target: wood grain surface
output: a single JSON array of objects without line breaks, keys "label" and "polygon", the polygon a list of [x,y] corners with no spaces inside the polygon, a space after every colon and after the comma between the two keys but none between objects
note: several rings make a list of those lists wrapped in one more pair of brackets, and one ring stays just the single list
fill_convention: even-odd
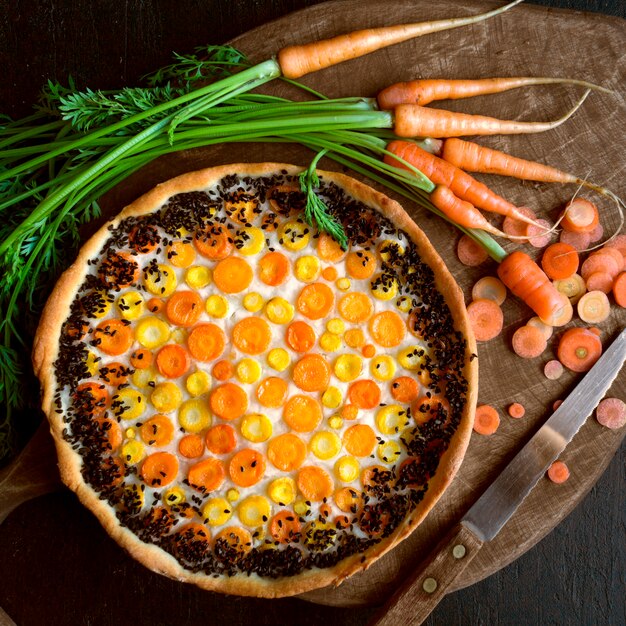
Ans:
[{"label": "wood grain surface", "polygon": [[[587,103],[582,114],[554,133],[532,138],[506,138],[496,144],[523,156],[551,161],[580,173],[592,172],[600,182],[625,195],[624,139],[613,131],[624,124],[625,23],[598,16],[566,13],[530,6],[520,7],[519,17],[473,28],[439,40],[420,40],[310,77],[307,82],[330,95],[373,95],[382,86],[393,81],[421,75],[472,76],[506,74],[572,75],[622,89],[615,101],[601,95]],[[525,363],[510,354],[510,335],[530,313],[510,298],[504,306],[506,327],[503,336],[481,347],[481,400],[499,407],[504,420],[500,431],[490,439],[474,436],[460,475],[427,522],[409,540],[365,574],[355,577],[335,591],[323,590],[308,595],[308,599],[337,606],[356,605],[351,609],[304,608],[300,611],[340,623],[361,623],[370,613],[357,605],[381,602],[425,552],[463,512],[497,472],[549,414],[546,407],[569,390],[578,377],[567,375],[555,383],[542,378],[540,361]],[[200,614],[203,601],[193,590],[178,590],[128,561],[68,494],[28,503],[7,520],[0,538],[0,551],[7,548],[13,557],[0,565],[0,584],[9,584],[0,600],[10,615],[25,617],[20,623],[37,623],[32,608],[21,603],[14,591],[34,573],[26,566],[34,559],[42,570],[51,573],[60,566],[65,582],[79,584],[86,571],[95,590],[107,589],[105,571],[94,573],[89,550],[125,582],[135,576],[157,591],[155,603],[173,592],[175,605],[182,608],[183,598],[190,601],[185,623],[193,623],[192,613]],[[517,558],[558,524],[591,488],[620,444],[620,434],[606,431],[591,419],[562,456],[572,466],[572,480],[559,487],[543,481],[492,546],[485,547],[469,568],[464,585],[471,584]],[[421,2],[366,2],[341,2],[309,8],[305,17],[294,15],[237,38],[235,43],[259,61],[284,44],[332,34],[361,26],[413,19]],[[107,199],[110,210],[161,180],[186,169],[246,157],[250,160],[279,158],[305,164],[311,155],[292,147],[230,146],[159,161]],[[493,114],[541,119],[558,116],[574,99],[573,90],[557,87],[543,91],[533,90],[462,105],[468,111],[486,107]],[[590,527],[603,535],[612,559],[607,563],[590,562],[589,571],[577,578],[590,589],[575,589],[561,600],[568,606],[576,596],[591,599],[594,593],[614,594],[619,587],[618,554],[624,551],[623,533],[610,533],[597,522]],[[466,292],[476,278],[493,266],[471,271],[459,265],[452,250],[455,233],[416,207],[406,207],[429,235]],[[567,190],[501,181],[494,186],[515,202],[550,210],[567,199]],[[473,609],[460,603],[447,609],[445,600],[431,623],[518,623],[496,613],[490,600]],[[77,537],[76,547],[65,551],[45,555],[33,522],[41,508],[55,511],[55,526]],[[428,17],[441,17],[467,11],[461,2],[446,0],[428,9]],[[92,589],[65,596],[73,614],[95,597]],[[528,411],[523,421],[509,420],[503,411],[511,401],[523,401]],[[246,600],[236,600],[233,618],[255,615],[254,608],[268,604]],[[623,313],[615,312],[603,329],[607,340],[626,320]],[[145,596],[126,592],[124,607],[139,598],[143,616],[155,615]],[[608,487],[619,496],[612,506],[620,507],[620,468],[619,457]],[[521,590],[530,584],[522,562],[511,571],[520,572],[520,606],[530,602]],[[527,614],[561,623],[557,612],[545,606]],[[568,541],[568,526],[557,529],[569,554],[585,548]],[[622,373],[610,394],[626,397],[626,378]],[[279,602],[289,616],[297,616],[295,600]],[[93,623],[117,623],[90,608],[88,614],[99,618]],[[578,36],[581,30],[592,33],[588,46]],[[492,3],[474,2],[473,12]],[[281,624],[279,608],[275,606],[270,611]],[[548,562],[546,571],[561,576]],[[438,622],[439,611],[451,617]],[[106,557],[111,549],[120,562]],[[624,607],[622,595],[615,616]],[[589,582],[600,577],[606,585]],[[546,573],[535,573],[537,579],[545,579]],[[503,589],[494,595],[502,600]]]}]

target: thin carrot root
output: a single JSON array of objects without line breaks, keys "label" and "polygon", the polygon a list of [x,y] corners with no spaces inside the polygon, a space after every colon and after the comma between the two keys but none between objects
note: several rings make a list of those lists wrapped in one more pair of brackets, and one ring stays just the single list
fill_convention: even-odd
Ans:
[{"label": "thin carrot root", "polygon": [[510,120],[501,120],[486,116],[465,114],[438,109],[432,109],[418,105],[399,105],[395,110],[394,130],[397,136],[404,137],[424,137],[447,138],[471,135],[524,134],[543,132],[554,129],[569,119],[581,106],[591,91],[587,90],[574,106],[566,114],[554,121],[542,122],[529,122]]},{"label": "thin carrot root", "polygon": [[566,78],[534,77],[497,77],[493,78],[475,80],[469,79],[456,80],[442,79],[424,79],[398,83],[391,85],[380,92],[377,97],[379,108],[385,110],[391,110],[402,104],[416,104],[425,106],[434,101],[463,99],[481,95],[494,94],[522,87],[538,85],[561,84],[570,84],[582,86],[588,89],[613,94],[612,90],[586,81]]},{"label": "thin carrot root", "polygon": [[296,79],[309,73],[323,69],[347,60],[353,59],[386,47],[428,34],[477,23],[498,15],[518,4],[524,0],[515,0],[506,5],[485,13],[463,18],[453,18],[434,21],[387,27],[366,29],[307,44],[288,46],[279,51],[278,60],[283,76],[292,79]]}]

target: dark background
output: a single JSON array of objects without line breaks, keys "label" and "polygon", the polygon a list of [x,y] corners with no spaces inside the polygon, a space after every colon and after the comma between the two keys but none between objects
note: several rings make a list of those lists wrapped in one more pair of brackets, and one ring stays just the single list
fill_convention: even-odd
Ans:
[{"label": "dark background", "polygon": [[[372,614],[372,608],[340,609],[312,605],[297,599],[271,601],[222,597],[152,575],[150,589],[139,589],[131,582],[143,569],[97,530],[97,522],[68,491],[28,502],[8,518],[0,531],[0,604],[20,626],[47,624],[218,624],[311,624],[363,625]],[[42,84],[49,78],[65,83],[70,73],[79,87],[110,89],[139,83],[141,76],[169,62],[173,50],[184,53],[199,45],[223,42],[258,25],[304,7],[319,3],[315,0],[172,0],[150,1],[79,0],[1,1],[0,6],[0,111],[16,117],[28,114]],[[479,584],[445,598],[426,624],[461,625],[626,624],[624,565],[626,549],[622,541],[619,554],[608,552],[613,536],[626,537],[626,502],[623,494],[625,462],[623,445],[607,470],[585,501],[548,537],[512,565]],[[626,18],[625,0],[535,0],[535,4],[598,12]],[[163,598],[169,598],[171,610],[162,613]],[[42,527],[38,513],[45,509],[44,522],[55,527]],[[90,536],[99,537],[97,545],[90,544]],[[34,588],[42,597],[27,591]]]}]

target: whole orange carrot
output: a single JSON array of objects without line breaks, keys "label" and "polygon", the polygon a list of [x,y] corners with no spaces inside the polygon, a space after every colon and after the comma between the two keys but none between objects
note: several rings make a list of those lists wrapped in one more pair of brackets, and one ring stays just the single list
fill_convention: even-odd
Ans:
[{"label": "whole orange carrot", "polygon": [[557,120],[548,122],[529,122],[510,120],[502,120],[480,115],[473,115],[439,109],[432,109],[413,104],[398,105],[395,109],[395,133],[401,137],[427,137],[444,138],[471,135],[524,134],[543,132],[557,127],[571,117],[582,104],[590,91],[588,89],[583,96],[569,112]]},{"label": "whole orange carrot", "polygon": [[450,99],[462,99],[482,95],[499,93],[509,90],[526,86],[552,84],[573,84],[596,90],[612,93],[609,89],[585,81],[566,78],[534,77],[509,77],[510,78],[466,79],[461,80],[443,79],[425,79],[396,83],[382,90],[377,97],[378,104],[381,109],[390,110],[402,104],[416,104],[424,106],[434,101]]},{"label": "whole orange carrot", "polygon": [[[387,150],[409,163],[419,170],[434,183],[447,186],[455,195],[480,209],[507,216],[526,223],[536,225],[535,221],[528,217],[512,204],[493,192],[488,187],[457,167],[438,157],[423,150],[415,143],[398,140],[394,140],[387,145]],[[405,165],[389,155],[385,155],[384,160],[388,164],[407,169]]]},{"label": "whole orange carrot", "polygon": [[518,4],[524,0],[515,0],[508,4],[483,14],[462,18],[453,18],[427,22],[366,29],[328,39],[301,45],[286,46],[278,54],[278,60],[283,76],[294,79],[315,71],[373,52],[382,48],[428,34],[472,24],[485,20],[504,12]]}]

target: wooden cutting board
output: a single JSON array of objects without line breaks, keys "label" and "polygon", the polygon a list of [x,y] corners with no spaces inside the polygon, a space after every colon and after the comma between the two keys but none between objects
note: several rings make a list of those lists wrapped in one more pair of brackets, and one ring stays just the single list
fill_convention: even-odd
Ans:
[{"label": "wooden cutting board", "polygon": [[[484,139],[483,143],[524,157],[544,161],[599,183],[626,197],[626,138],[621,130],[626,122],[626,67],[623,54],[626,44],[624,22],[615,18],[521,5],[503,16],[476,26],[429,36],[309,76],[303,82],[332,97],[357,95],[372,96],[389,83],[421,77],[469,78],[520,75],[577,77],[619,90],[613,95],[593,94],[573,119],[554,131],[542,135]],[[353,577],[336,589],[323,589],[301,596],[309,601],[340,606],[381,603],[454,521],[458,520],[491,481],[548,416],[553,401],[566,395],[579,377],[567,373],[557,381],[548,381],[542,374],[543,364],[553,356],[553,342],[544,356],[527,362],[515,356],[509,348],[513,332],[533,314],[511,297],[504,303],[505,328],[500,337],[479,346],[480,378],[479,401],[499,408],[503,424],[495,435],[485,438],[474,434],[460,472],[427,520],[402,544],[363,573]],[[570,480],[559,487],[543,479],[496,539],[486,546],[468,568],[459,586],[468,586],[512,562],[554,528],[586,494],[606,468],[625,432],[611,432],[590,419],[561,456],[573,470]],[[285,44],[309,41],[360,28],[477,13],[498,4],[484,1],[439,0],[436,4],[426,0],[346,0],[314,6],[265,25],[237,38],[232,44],[248,53],[253,61],[265,60]],[[296,146],[252,144],[222,146],[175,155],[153,163],[108,195],[104,204],[109,215],[158,182],[188,170],[226,162],[279,160],[307,165],[313,154]],[[581,93],[573,87],[552,86],[532,88],[440,106],[512,119],[543,120],[560,117]],[[401,201],[429,237],[467,295],[478,277],[496,273],[492,262],[473,270],[460,265],[454,252],[456,231],[420,208]],[[44,432],[34,444],[48,451],[37,455],[42,469],[22,476],[18,465],[0,476],[0,512],[19,500],[51,489],[52,448]],[[528,206],[553,218],[574,189],[492,178],[489,186],[516,204]],[[614,309],[609,320],[601,325],[605,345],[626,323],[626,311]],[[526,406],[526,417],[515,421],[506,415],[506,407],[515,400]],[[608,203],[600,202],[607,231],[616,224],[615,210]],[[622,373],[609,393],[626,400],[626,374]],[[295,91],[278,82],[262,90],[292,97]],[[333,162],[324,159],[321,168],[338,169]]]}]

